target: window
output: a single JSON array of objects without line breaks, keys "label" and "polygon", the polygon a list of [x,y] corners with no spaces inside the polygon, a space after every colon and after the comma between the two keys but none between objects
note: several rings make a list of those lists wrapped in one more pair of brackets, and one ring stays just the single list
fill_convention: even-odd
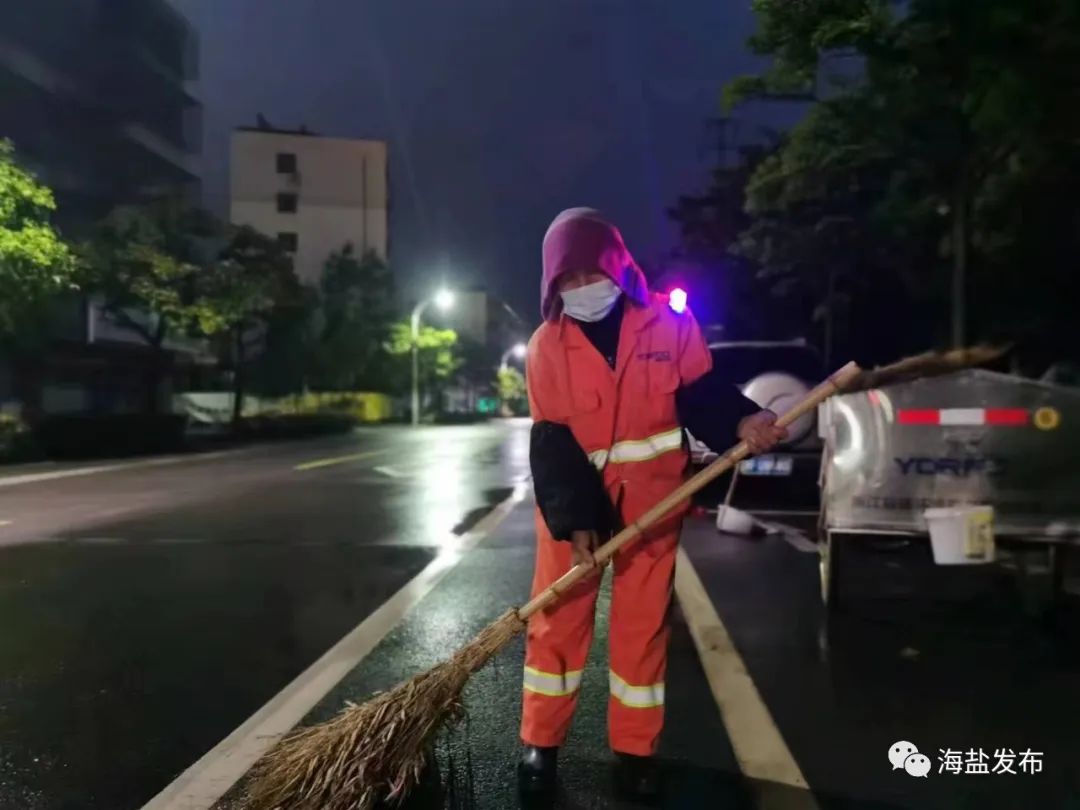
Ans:
[{"label": "window", "polygon": [[298,204],[298,196],[294,193],[283,192],[277,194],[277,211],[283,213],[296,213]]},{"label": "window", "polygon": [[277,153],[276,160],[277,174],[295,174],[297,171],[297,161],[295,153],[288,153],[283,152]]},{"label": "window", "polygon": [[294,232],[279,232],[277,236],[279,244],[284,250],[291,253],[295,253],[298,248],[298,235]]}]

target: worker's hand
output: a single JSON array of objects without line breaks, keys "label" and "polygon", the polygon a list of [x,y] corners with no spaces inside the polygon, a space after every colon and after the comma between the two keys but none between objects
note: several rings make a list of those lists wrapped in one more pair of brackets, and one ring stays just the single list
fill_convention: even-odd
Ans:
[{"label": "worker's hand", "polygon": [[588,530],[577,530],[572,532],[570,541],[571,545],[572,561],[575,566],[583,564],[589,567],[595,567],[596,563],[593,552],[599,547],[599,538],[596,531]]},{"label": "worker's hand", "polygon": [[743,419],[738,426],[737,435],[739,439],[746,442],[751,454],[756,455],[766,452],[788,436],[786,428],[780,427],[775,424],[777,418],[776,414],[769,410],[762,410]]}]

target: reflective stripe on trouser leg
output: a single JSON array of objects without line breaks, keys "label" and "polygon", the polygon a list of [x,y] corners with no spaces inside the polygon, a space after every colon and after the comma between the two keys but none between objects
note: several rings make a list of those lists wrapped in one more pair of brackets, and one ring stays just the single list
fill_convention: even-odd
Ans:
[{"label": "reflective stripe on trouser leg", "polygon": [[[664,690],[669,632],[667,616],[671,600],[677,537],[678,520],[663,525],[664,534],[646,535],[645,541],[614,557],[615,573],[613,587],[610,626],[610,649],[611,691],[608,710],[610,743],[615,751],[643,756],[655,753],[663,726],[664,710]],[[624,520],[634,520],[639,516],[644,500],[628,487],[622,509]]]},{"label": "reflective stripe on trouser leg", "polygon": [[664,703],[664,694],[665,686],[663,682],[640,686],[631,685],[612,670],[609,674],[610,692],[612,697],[628,708],[644,709],[662,707]]},{"label": "reflective stripe on trouser leg", "polygon": [[551,697],[559,697],[571,695],[577,691],[580,687],[582,676],[581,670],[559,673],[546,672],[527,666],[524,669],[523,688],[527,691]]},{"label": "reflective stripe on trouser leg", "polygon": [[[593,633],[595,603],[599,587],[599,578],[591,577],[568,592],[559,602],[533,616],[528,623],[522,697],[521,739],[528,744],[547,747],[561,745],[569,729],[577,701],[581,678]],[[532,594],[536,596],[571,567],[571,545],[553,540],[538,510],[536,516],[537,548]]]}]

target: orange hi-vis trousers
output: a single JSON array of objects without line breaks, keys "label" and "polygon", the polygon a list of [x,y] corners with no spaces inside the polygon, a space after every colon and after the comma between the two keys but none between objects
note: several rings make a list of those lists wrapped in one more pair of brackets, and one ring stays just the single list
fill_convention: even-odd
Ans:
[{"label": "orange hi-vis trousers", "polygon": [[[614,751],[645,756],[655,753],[663,724],[666,659],[669,636],[667,619],[672,597],[674,569],[681,515],[667,519],[615,556],[609,631],[609,742]],[[530,620],[527,633],[521,737],[526,744],[548,747],[562,745],[569,730],[593,634],[595,608],[601,579],[597,574],[581,582],[556,603]],[[538,594],[572,567],[570,543],[553,540],[538,510],[536,517],[538,544],[532,594]],[[626,522],[634,520],[655,502],[636,504],[624,500],[622,508]]]}]

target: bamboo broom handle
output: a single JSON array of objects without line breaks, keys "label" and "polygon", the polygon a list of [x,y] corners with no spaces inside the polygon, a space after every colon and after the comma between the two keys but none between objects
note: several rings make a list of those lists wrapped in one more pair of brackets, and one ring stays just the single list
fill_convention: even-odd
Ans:
[{"label": "bamboo broom handle", "polygon": [[[637,538],[654,523],[666,515],[669,511],[749,455],[749,451],[745,442],[740,442],[698,473],[693,476],[598,549],[594,555],[598,567],[612,558],[621,548]],[[798,403],[778,418],[777,425],[786,427],[833,395],[838,393],[861,372],[856,363],[850,362],[813,389]],[[558,599],[567,591],[597,569],[587,565],[577,565],[516,612],[523,622]]]}]

